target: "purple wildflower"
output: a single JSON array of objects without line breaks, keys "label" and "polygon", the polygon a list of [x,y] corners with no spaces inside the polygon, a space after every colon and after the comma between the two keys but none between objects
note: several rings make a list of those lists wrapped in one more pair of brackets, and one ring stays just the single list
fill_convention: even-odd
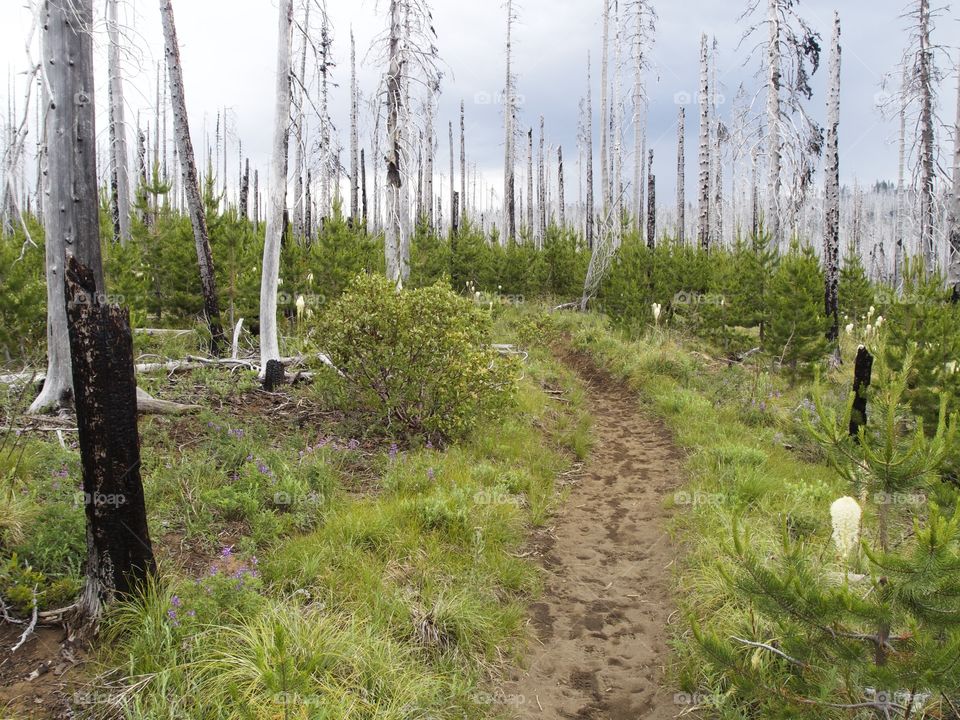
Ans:
[{"label": "purple wildflower", "polygon": [[182,602],[178,595],[174,595],[171,599],[171,605],[175,608],[179,608],[182,604]]},{"label": "purple wildflower", "polygon": [[221,551],[222,558],[228,558],[232,557],[233,552],[232,547],[234,546],[224,546]]},{"label": "purple wildflower", "polygon": [[389,449],[389,456],[391,461],[395,461],[398,453],[398,447],[396,443],[392,443]]},{"label": "purple wildflower", "polygon": [[430,481],[433,481],[435,476],[435,472],[433,468],[428,468],[427,471],[427,476]]}]

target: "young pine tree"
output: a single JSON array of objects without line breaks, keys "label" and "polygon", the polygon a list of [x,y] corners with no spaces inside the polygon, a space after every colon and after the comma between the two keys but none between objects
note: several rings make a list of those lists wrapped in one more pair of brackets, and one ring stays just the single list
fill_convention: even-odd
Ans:
[{"label": "young pine tree", "polygon": [[824,448],[841,478],[849,483],[849,494],[831,504],[832,543],[828,538],[827,506],[819,539],[796,540],[785,529],[780,552],[756,549],[750,535],[735,526],[730,568],[724,571],[727,587],[740,605],[739,626],[720,634],[695,625],[694,632],[708,659],[707,674],[719,673],[728,698],[748,709],[752,718],[884,718],[955,717],[956,690],[960,685],[960,564],[960,510],[945,510],[925,500],[942,482],[939,473],[956,432],[943,407],[933,437],[926,437],[921,420],[912,421],[903,400],[910,361],[902,374],[881,373],[870,423],[855,440],[848,436],[850,404],[843,418],[817,401],[818,420],[808,427]]},{"label": "young pine tree", "polygon": [[823,296],[824,282],[819,260],[810,246],[800,248],[795,242],[788,253],[780,259],[778,267],[771,280],[767,302],[769,309],[769,325],[766,329],[763,347],[795,377],[810,374],[810,363],[819,360],[827,353],[826,335],[828,322],[824,315]]}]

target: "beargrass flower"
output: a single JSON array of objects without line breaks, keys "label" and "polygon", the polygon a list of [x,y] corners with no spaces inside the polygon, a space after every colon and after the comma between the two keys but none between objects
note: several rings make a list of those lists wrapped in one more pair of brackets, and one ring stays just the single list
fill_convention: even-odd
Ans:
[{"label": "beargrass flower", "polygon": [[857,546],[859,542],[860,533],[861,509],[855,498],[844,496],[833,502],[830,509],[833,532],[832,538],[841,557],[846,560]]}]

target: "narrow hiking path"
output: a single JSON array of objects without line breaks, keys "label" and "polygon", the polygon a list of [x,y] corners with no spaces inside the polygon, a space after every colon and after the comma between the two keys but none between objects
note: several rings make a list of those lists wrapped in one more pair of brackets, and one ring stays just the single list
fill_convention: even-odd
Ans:
[{"label": "narrow hiking path", "polygon": [[668,624],[673,609],[670,576],[674,554],[666,529],[670,514],[664,508],[664,498],[680,485],[680,455],[661,424],[639,412],[637,398],[584,357],[572,356],[569,360],[587,386],[589,410],[594,420],[594,448],[564,507],[560,509],[553,526],[537,536],[533,544],[547,573],[544,596],[530,607],[535,638],[528,648],[525,664],[504,687],[504,700],[516,707],[519,718],[583,718],[625,720],[673,718],[684,709],[674,704],[674,695],[664,679],[664,669],[669,661]]}]

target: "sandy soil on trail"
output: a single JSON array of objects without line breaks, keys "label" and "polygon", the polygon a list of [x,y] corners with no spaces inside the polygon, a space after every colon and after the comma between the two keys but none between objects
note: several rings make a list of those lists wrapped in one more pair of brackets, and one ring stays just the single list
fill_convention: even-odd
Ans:
[{"label": "sandy soil on trail", "polygon": [[526,662],[503,687],[501,700],[515,707],[519,718],[584,718],[626,720],[673,718],[684,709],[674,703],[674,691],[664,679],[664,666],[669,662],[668,619],[674,607],[671,597],[670,576],[674,553],[665,527],[669,517],[663,501],[680,483],[680,457],[662,424],[639,413],[636,396],[597,370],[588,360],[576,358],[573,362],[588,387],[589,409],[594,419],[595,447],[568,499],[551,528],[533,541],[547,574],[544,596],[529,609],[535,636],[527,651]]}]

